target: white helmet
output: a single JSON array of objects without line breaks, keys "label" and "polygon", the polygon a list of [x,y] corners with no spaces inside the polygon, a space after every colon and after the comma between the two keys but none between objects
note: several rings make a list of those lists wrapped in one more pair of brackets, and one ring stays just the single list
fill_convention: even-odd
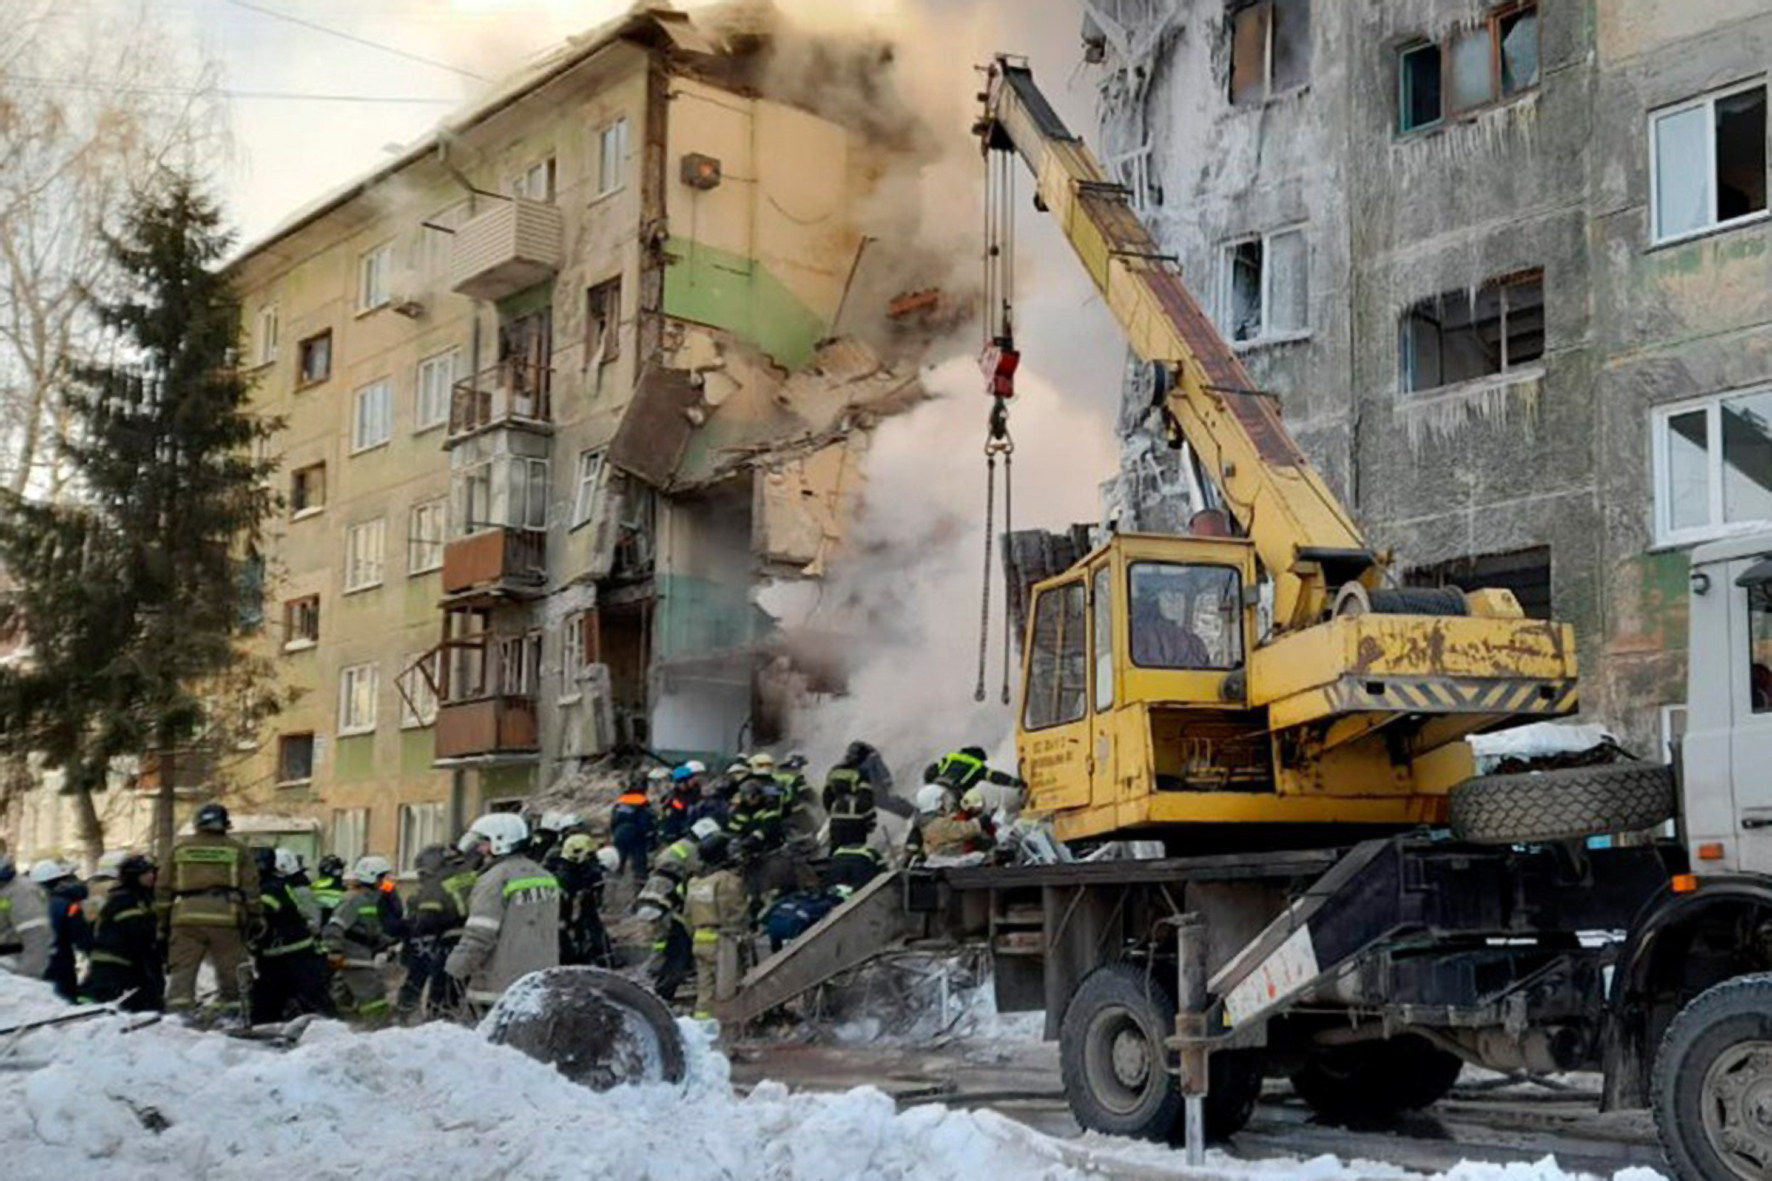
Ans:
[{"label": "white helmet", "polygon": [[648,771],[646,777],[649,783],[657,784],[669,779],[671,772],[671,768],[663,766],[655,766]]},{"label": "white helmet", "polygon": [[962,810],[975,814],[984,812],[988,808],[984,793],[980,787],[974,786],[965,793],[959,803]]},{"label": "white helmet", "polygon": [[290,876],[301,872],[304,867],[301,857],[294,850],[279,847],[275,850],[274,859],[274,868],[279,875]]},{"label": "white helmet", "polygon": [[130,850],[112,850],[104,853],[100,858],[91,876],[91,880],[95,881],[106,880],[116,880],[119,876],[118,869],[124,859],[130,855]]},{"label": "white helmet", "polygon": [[374,885],[381,877],[393,873],[393,866],[386,858],[378,855],[366,855],[358,859],[346,879],[362,884]]},{"label": "white helmet", "polygon": [[946,788],[939,784],[929,783],[919,788],[915,798],[915,805],[918,812],[925,815],[935,815],[945,810],[948,794]]},{"label": "white helmet", "polygon": [[582,817],[576,812],[551,811],[543,813],[536,826],[538,830],[560,832],[578,825],[582,824]]},{"label": "white helmet", "polygon": [[604,845],[597,850],[596,855],[598,862],[607,873],[614,874],[620,869],[620,852],[612,845]]},{"label": "white helmet", "polygon": [[720,824],[715,818],[710,816],[704,816],[693,823],[689,834],[699,842],[723,831]]},{"label": "white helmet", "polygon": [[40,885],[45,885],[74,874],[74,868],[70,865],[53,858],[45,858],[36,862],[31,868],[29,875],[32,881]]},{"label": "white helmet", "polygon": [[683,765],[690,775],[701,775],[707,773],[707,768],[705,764],[699,760],[691,759]]},{"label": "white helmet", "polygon": [[458,850],[468,854],[483,841],[489,844],[493,856],[503,856],[521,849],[527,842],[530,834],[528,824],[518,814],[501,812],[483,815],[474,821],[458,843]]}]

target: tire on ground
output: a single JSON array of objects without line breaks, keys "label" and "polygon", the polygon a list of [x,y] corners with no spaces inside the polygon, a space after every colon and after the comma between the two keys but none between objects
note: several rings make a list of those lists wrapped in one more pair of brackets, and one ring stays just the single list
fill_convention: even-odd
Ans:
[{"label": "tire on ground", "polygon": [[1406,1034],[1390,1039],[1314,1049],[1303,1066],[1289,1076],[1298,1096],[1320,1115],[1339,1122],[1371,1120],[1428,1107],[1451,1092],[1463,1068],[1464,1060],[1417,1035]]},{"label": "tire on ground", "polygon": [[1528,773],[1474,777],[1452,788],[1449,803],[1449,824],[1455,835],[1464,840],[1495,844],[1566,839],[1652,828],[1674,815],[1675,793],[1671,768],[1657,764],[1625,763]]},{"label": "tire on ground", "polygon": [[[1756,1110],[1772,1086],[1772,973],[1731,978],[1701,993],[1676,1015],[1663,1037],[1652,1068],[1651,1104],[1663,1149],[1678,1181],[1723,1181],[1764,1177],[1772,1167],[1772,1139]],[[1754,1111],[1729,1113],[1731,1103]]]},{"label": "tire on ground", "polygon": [[564,1077],[598,1091],[630,1083],[682,1082],[686,1073],[685,1045],[672,1013],[656,995],[616,973],[592,967],[570,966],[535,971],[513,983],[486,1017],[483,1027],[490,1042],[508,1045],[557,1068]]},{"label": "tire on ground", "polygon": [[[1184,1135],[1184,1106],[1175,1077],[1167,1071],[1163,1041],[1173,1029],[1177,1005],[1164,973],[1147,971],[1144,966],[1122,962],[1103,965],[1085,978],[1067,1006],[1060,1030],[1060,1060],[1064,1088],[1071,1111],[1085,1129],[1156,1140],[1179,1139]],[[1225,1051],[1211,1055],[1209,1089],[1205,1104],[1206,1138],[1218,1141],[1235,1133],[1248,1121],[1259,1095],[1262,1078],[1260,1051]],[[1116,1070],[1116,1042],[1120,1060]]]}]

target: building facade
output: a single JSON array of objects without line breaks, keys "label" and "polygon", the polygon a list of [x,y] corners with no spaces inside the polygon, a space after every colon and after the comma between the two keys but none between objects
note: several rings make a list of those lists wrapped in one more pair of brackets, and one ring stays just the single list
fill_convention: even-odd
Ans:
[{"label": "building facade", "polygon": [[331,851],[411,857],[485,809],[509,808],[623,742],[678,754],[723,752],[777,737],[784,697],[817,676],[817,630],[795,615],[799,584],[820,577],[860,490],[858,463],[872,422],[915,398],[914,365],[893,368],[864,343],[837,335],[868,239],[853,216],[899,151],[876,127],[818,114],[816,98],[770,90],[770,36],[726,27],[716,37],[675,12],[638,12],[549,54],[380,170],[298,214],[233,263],[261,410],[282,420],[278,441],[287,511],[270,538],[265,646],[299,697],[272,725],[238,788],[252,810],[315,816]]},{"label": "building facade", "polygon": [[[1767,221],[1767,74],[1772,65],[1772,11],[1754,0],[1709,0],[1669,7],[1650,0],[1412,0],[1368,6],[1293,0],[1084,0],[1086,53],[1101,66],[1101,152],[1263,387],[1278,396],[1290,427],[1406,583],[1510,586],[1530,613],[1571,621],[1579,634],[1584,715],[1607,721],[1638,751],[1652,752],[1683,723],[1687,548],[1695,541],[1772,522],[1772,227]],[[1186,479],[1143,422],[1147,388],[1135,373],[1128,381],[1116,506],[1122,520],[1162,529],[1181,526]]]}]

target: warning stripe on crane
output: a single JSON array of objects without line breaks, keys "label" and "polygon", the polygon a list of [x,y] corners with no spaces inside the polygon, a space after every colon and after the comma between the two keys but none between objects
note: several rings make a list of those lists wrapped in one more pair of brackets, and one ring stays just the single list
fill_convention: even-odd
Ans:
[{"label": "warning stripe on crane", "polygon": [[1372,678],[1344,677],[1328,688],[1329,704],[1338,711],[1400,711],[1434,713],[1508,713],[1558,715],[1574,711],[1577,699],[1577,682],[1573,679],[1503,678]]}]

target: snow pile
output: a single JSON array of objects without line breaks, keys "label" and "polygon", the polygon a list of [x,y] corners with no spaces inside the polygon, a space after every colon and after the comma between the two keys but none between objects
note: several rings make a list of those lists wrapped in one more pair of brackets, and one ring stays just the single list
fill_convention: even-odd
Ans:
[{"label": "snow pile", "polygon": [[[898,1112],[889,1096],[869,1087],[834,1095],[797,1095],[768,1082],[741,1099],[731,1089],[727,1064],[699,1027],[687,1026],[691,1079],[683,1086],[626,1086],[600,1095],[566,1083],[549,1067],[448,1024],[357,1035],[334,1023],[317,1023],[291,1051],[185,1030],[170,1021],[134,1029],[141,1018],[107,1016],[0,1041],[0,1143],[11,1177],[77,1177],[103,1171],[132,1178],[376,1177],[378,1181],[586,1176],[639,1181],[764,1178],[846,1181],[855,1178],[970,1180],[991,1173],[1054,1181],[1106,1176],[1278,1178],[1407,1177],[1400,1169],[1332,1161],[1244,1163],[1215,1152],[1203,1173],[1190,1173],[1164,1148],[1099,1137],[1057,1141],[994,1113],[955,1111],[932,1105]],[[0,1012],[17,1021],[65,1012],[42,985],[0,974]],[[1527,1167],[1460,1166],[1448,1181],[1565,1181],[1549,1163]]]},{"label": "snow pile", "polygon": [[1476,757],[1479,773],[1486,773],[1504,758],[1530,759],[1583,752],[1617,740],[1605,726],[1598,724],[1564,724],[1544,722],[1520,726],[1494,733],[1474,735],[1467,739]]}]

